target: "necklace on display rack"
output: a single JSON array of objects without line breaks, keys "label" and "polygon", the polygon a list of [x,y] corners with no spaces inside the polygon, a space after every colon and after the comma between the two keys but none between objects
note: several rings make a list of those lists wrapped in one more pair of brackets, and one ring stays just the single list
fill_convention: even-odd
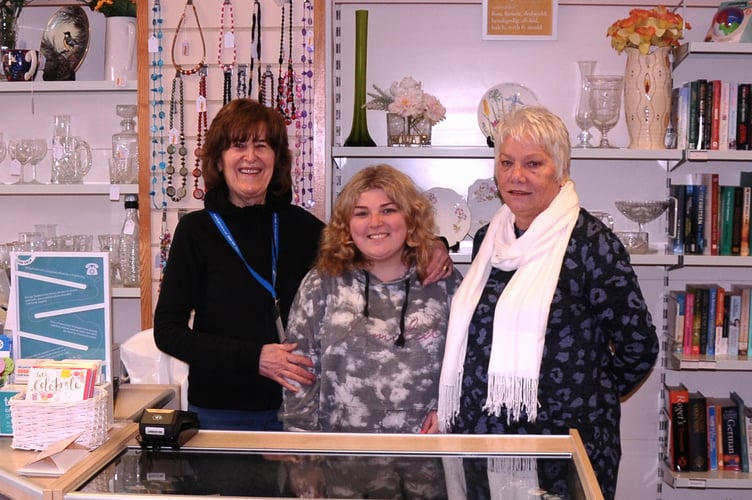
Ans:
[{"label": "necklace on display rack", "polygon": [[273,92],[274,80],[274,76],[271,67],[271,65],[267,64],[266,69],[262,76],[260,77],[259,86],[259,94],[258,101],[268,107],[274,107],[274,100],[272,95],[269,94]]},{"label": "necklace on display rack", "polygon": [[[186,189],[188,170],[186,166],[186,158],[188,151],[186,144],[184,106],[184,86],[182,75],[192,75],[205,68],[206,54],[206,45],[197,10],[192,0],[187,0],[177,25],[171,47],[171,55],[172,63],[176,71],[173,80],[171,90],[168,144],[167,148],[168,162],[166,170],[167,176],[167,183],[166,194],[172,201],[177,202],[184,198],[187,193]],[[192,9],[202,47],[201,60],[196,64],[187,68],[177,62],[176,49],[177,41],[180,37],[181,30],[185,29],[185,21],[189,5]],[[181,178],[180,188],[173,185],[173,177],[175,173],[174,156],[176,152],[178,154],[180,167],[177,173]],[[184,54],[188,53],[188,44],[187,40],[182,43]],[[174,116],[178,114],[179,129],[175,129]]]},{"label": "necklace on display rack", "polygon": [[[237,50],[235,40],[234,12],[231,0],[224,0],[220,12],[220,20],[219,43],[217,60],[220,67],[223,71],[223,105],[228,103],[231,99],[231,84],[233,69],[237,60]],[[232,59],[230,63],[223,62],[223,52],[225,48],[232,48]],[[229,29],[225,32],[225,13],[227,12],[229,19]]]},{"label": "necklace on display rack", "polygon": [[286,70],[283,74],[284,63],[285,19],[285,2],[282,6],[280,36],[280,46],[278,62],[279,64],[277,93],[277,103],[276,108],[285,119],[289,126],[296,117],[296,112],[294,100],[294,91],[295,79],[292,60],[293,34],[293,0],[289,0],[289,19],[287,24],[288,38],[288,54]]},{"label": "necklace on display rack", "polygon": [[[150,129],[151,135],[151,184],[150,197],[154,208],[163,208],[167,207],[165,163],[164,132],[165,132],[164,121],[165,116],[164,107],[163,62],[163,33],[162,29],[163,21],[160,0],[155,0],[152,9],[152,32],[148,44],[148,49],[151,54],[151,89],[152,97],[151,104],[152,108]],[[158,183],[161,201],[157,202],[157,187]]]},{"label": "necklace on display rack", "polygon": [[261,68],[261,6],[259,0],[254,0],[251,29],[250,63],[248,77],[248,95],[254,95],[253,87],[254,77],[254,70],[257,70],[257,77],[258,85],[260,86],[262,77]]},{"label": "necklace on display rack", "polygon": [[206,132],[208,125],[206,87],[207,69],[205,66],[199,73],[200,77],[199,82],[199,95],[197,99],[197,111],[198,113],[196,147],[194,151],[195,162],[192,174],[194,178],[193,198],[197,200],[203,200],[205,192],[200,186],[199,181],[202,175],[201,164],[201,149],[205,141]]},{"label": "necklace on display rack", "polygon": [[297,149],[295,157],[296,203],[310,210],[314,206],[313,193],[313,170],[312,103],[313,53],[314,49],[313,36],[312,4],[310,0],[305,0],[303,4],[303,13],[301,34],[302,38],[302,52],[301,61],[303,69],[296,81],[296,97],[301,105],[295,122],[296,138],[295,144]]},{"label": "necklace on display rack", "polygon": [[[180,71],[176,71],[176,74],[172,82],[170,103],[169,124],[168,144],[167,149],[168,157],[168,161],[166,169],[167,177],[167,184],[166,193],[172,201],[177,202],[184,198],[186,194],[187,173],[186,162],[187,150],[185,138],[184,97],[184,86]],[[180,167],[177,172],[181,179],[181,185],[177,189],[173,184],[173,177],[176,172],[174,161],[174,156],[176,152],[178,155]],[[179,130],[175,126],[175,115],[178,115]]]}]

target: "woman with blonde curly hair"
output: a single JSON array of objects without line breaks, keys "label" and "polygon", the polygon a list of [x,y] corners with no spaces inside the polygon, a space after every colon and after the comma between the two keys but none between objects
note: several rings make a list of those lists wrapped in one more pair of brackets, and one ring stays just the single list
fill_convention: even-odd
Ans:
[{"label": "woman with blonde curly hair", "polygon": [[298,353],[311,358],[316,381],[298,391],[285,390],[283,408],[279,415],[286,429],[334,432],[436,432],[438,428],[435,416],[439,376],[451,296],[462,278],[456,270],[447,279],[422,285],[435,241],[433,207],[408,176],[388,165],[376,165],[361,170],[348,182],[337,199],[331,220],[324,230],[315,267],[304,279],[293,302],[288,321],[286,341],[298,343]]}]

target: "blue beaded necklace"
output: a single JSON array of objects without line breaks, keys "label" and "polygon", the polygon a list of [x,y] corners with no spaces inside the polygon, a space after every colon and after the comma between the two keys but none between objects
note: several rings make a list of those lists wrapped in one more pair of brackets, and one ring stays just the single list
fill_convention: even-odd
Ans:
[{"label": "blue beaded necklace", "polygon": [[[151,104],[152,109],[150,130],[151,134],[151,184],[150,197],[154,208],[158,209],[167,207],[166,185],[165,136],[164,86],[162,77],[163,65],[163,20],[160,0],[154,0],[152,22],[152,34],[148,43],[148,48],[151,55],[151,71],[150,75],[151,85],[150,89],[152,97]],[[161,200],[157,201],[158,187]]]}]

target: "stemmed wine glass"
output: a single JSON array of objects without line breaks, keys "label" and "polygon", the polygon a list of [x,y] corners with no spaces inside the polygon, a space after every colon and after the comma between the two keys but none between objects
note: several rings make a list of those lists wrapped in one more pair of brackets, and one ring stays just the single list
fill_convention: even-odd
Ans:
[{"label": "stemmed wine glass", "polygon": [[5,159],[7,152],[7,146],[2,132],[0,132],[0,163]]},{"label": "stemmed wine glass", "polygon": [[611,148],[615,147],[610,144],[607,137],[608,131],[615,126],[619,119],[620,113],[624,77],[620,75],[591,75],[586,78],[590,86],[590,98],[591,116],[594,124],[599,130],[601,134],[601,138],[598,148]]},{"label": "stemmed wine glass", "polygon": [[8,150],[11,158],[18,166],[19,174],[19,180],[11,184],[25,184],[24,177],[24,167],[31,159],[32,153],[28,140],[22,139],[9,142]]},{"label": "stemmed wine glass", "polygon": [[591,114],[590,101],[590,85],[586,77],[591,76],[598,61],[578,61],[578,65],[581,79],[580,88],[580,95],[575,115],[576,125],[580,128],[580,132],[577,137],[579,142],[573,147],[578,148],[589,148],[593,147],[590,141],[593,135],[588,131],[593,125]]},{"label": "stemmed wine glass", "polygon": [[28,184],[43,184],[37,180],[36,169],[37,164],[46,156],[48,149],[47,143],[45,139],[26,139],[23,141],[28,141],[31,153],[30,163],[32,167],[32,177]]}]

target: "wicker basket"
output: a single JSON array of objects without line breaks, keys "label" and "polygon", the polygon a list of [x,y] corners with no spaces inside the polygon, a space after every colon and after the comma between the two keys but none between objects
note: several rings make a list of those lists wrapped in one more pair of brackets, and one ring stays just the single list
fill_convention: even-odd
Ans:
[{"label": "wicker basket", "polygon": [[82,433],[75,442],[89,449],[94,449],[106,441],[108,432],[108,391],[103,388],[96,388],[94,397],[85,401],[67,403],[53,402],[25,401],[25,391],[18,394],[9,400],[13,431],[12,448],[30,450],[43,450],[53,444],[77,433]]}]

